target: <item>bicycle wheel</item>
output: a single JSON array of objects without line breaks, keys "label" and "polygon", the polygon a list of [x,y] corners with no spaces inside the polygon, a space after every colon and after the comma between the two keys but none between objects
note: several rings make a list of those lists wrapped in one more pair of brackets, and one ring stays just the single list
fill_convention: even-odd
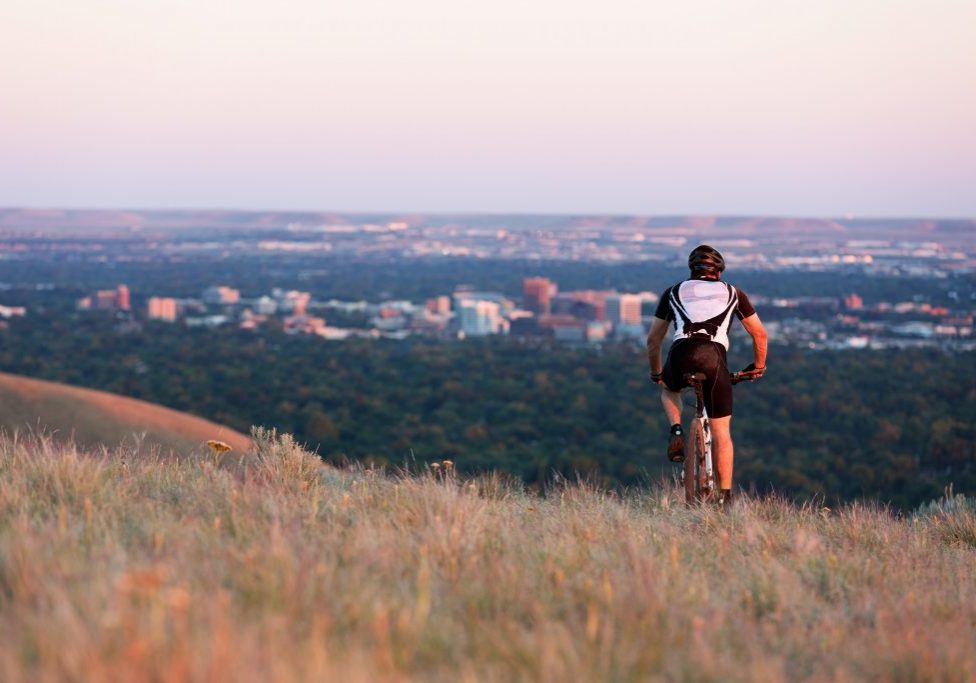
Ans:
[{"label": "bicycle wheel", "polygon": [[684,466],[684,478],[686,502],[690,504],[700,499],[704,488],[705,478],[707,474],[705,464],[705,436],[703,427],[700,420],[696,419],[692,421],[692,428],[690,436],[686,443],[686,456]]}]

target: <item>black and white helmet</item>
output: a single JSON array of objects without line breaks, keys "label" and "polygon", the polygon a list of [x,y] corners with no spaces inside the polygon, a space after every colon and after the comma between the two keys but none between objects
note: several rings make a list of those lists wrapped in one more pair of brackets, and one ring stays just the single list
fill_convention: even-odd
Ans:
[{"label": "black and white helmet", "polygon": [[725,262],[723,257],[720,252],[708,245],[699,245],[689,253],[688,265],[693,274],[697,273],[718,275],[724,271],[725,267]]}]

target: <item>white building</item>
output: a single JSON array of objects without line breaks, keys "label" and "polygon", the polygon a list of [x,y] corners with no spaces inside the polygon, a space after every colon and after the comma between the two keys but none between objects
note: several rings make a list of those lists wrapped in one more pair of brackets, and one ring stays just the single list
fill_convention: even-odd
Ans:
[{"label": "white building", "polygon": [[20,306],[12,306],[0,305],[0,317],[7,319],[14,317],[21,317],[26,316],[26,307]]},{"label": "white building", "polygon": [[458,302],[458,312],[461,331],[467,336],[482,336],[496,334],[507,334],[509,329],[509,322],[501,315],[501,306],[498,302],[483,300],[461,299]]},{"label": "white building", "polygon": [[254,301],[254,311],[260,315],[274,315],[277,311],[278,305],[276,301],[270,297],[265,295],[260,297]]}]

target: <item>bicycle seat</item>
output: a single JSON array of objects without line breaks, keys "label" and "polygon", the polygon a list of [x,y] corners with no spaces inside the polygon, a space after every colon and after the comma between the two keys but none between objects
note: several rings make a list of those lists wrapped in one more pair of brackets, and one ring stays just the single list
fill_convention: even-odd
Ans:
[{"label": "bicycle seat", "polygon": [[697,373],[685,373],[683,377],[686,383],[690,385],[703,382],[706,378],[706,374],[699,372]]}]

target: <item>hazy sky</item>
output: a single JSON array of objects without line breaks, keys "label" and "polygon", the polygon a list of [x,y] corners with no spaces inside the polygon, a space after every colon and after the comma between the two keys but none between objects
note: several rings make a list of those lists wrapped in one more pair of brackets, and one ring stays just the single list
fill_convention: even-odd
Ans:
[{"label": "hazy sky", "polygon": [[197,207],[419,211],[839,214],[976,216],[976,3],[972,0],[478,0],[4,0],[0,5],[0,205],[155,208]]}]

